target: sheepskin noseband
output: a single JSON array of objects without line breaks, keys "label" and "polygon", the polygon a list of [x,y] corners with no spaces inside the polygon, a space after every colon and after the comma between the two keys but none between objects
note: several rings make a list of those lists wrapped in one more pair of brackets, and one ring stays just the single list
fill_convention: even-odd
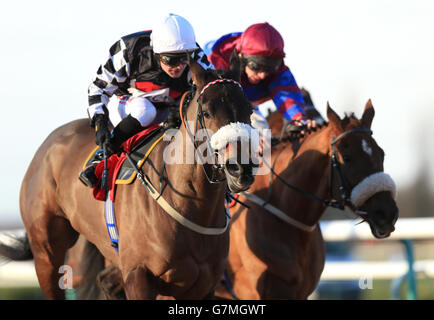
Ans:
[{"label": "sheepskin noseband", "polygon": [[222,127],[216,132],[212,135],[211,140],[211,147],[215,150],[220,150],[225,148],[229,143],[239,141],[250,141],[251,145],[251,150],[257,151],[259,147],[259,131],[255,129],[248,124],[244,123],[237,122],[235,123],[231,123],[227,125]]},{"label": "sheepskin noseband", "polygon": [[379,192],[386,191],[390,191],[394,200],[396,197],[396,187],[395,183],[389,175],[383,172],[377,172],[367,177],[354,187],[351,193],[351,202],[357,207],[361,206],[367,200],[375,194]]}]

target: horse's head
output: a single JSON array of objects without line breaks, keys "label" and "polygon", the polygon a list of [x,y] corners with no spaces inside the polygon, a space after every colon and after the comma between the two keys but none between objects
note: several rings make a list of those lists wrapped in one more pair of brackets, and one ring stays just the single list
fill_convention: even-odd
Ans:
[{"label": "horse's head", "polygon": [[331,144],[331,158],[333,169],[331,176],[333,196],[339,194],[341,199],[369,224],[373,235],[377,238],[386,238],[395,230],[394,226],[398,216],[398,210],[395,200],[396,188],[392,179],[383,172],[384,151],[380,148],[372,137],[371,125],[374,115],[374,109],[370,99],[366,105],[361,119],[359,120],[352,114],[341,120],[332,108],[327,104],[327,115],[333,136]]},{"label": "horse's head", "polygon": [[227,179],[228,186],[232,192],[240,192],[248,189],[254,181],[253,170],[254,165],[252,159],[253,155],[251,151],[256,149],[259,142],[259,135],[250,125],[250,116],[252,112],[252,108],[239,83],[239,66],[235,65],[240,62],[232,58],[229,72],[220,77],[215,71],[203,69],[198,63],[190,63],[193,80],[197,87],[196,92],[185,112],[184,123],[187,119],[195,122],[192,133],[195,138],[199,130],[205,129],[208,133],[208,152],[212,154],[213,160],[218,159],[216,164],[207,166]]}]

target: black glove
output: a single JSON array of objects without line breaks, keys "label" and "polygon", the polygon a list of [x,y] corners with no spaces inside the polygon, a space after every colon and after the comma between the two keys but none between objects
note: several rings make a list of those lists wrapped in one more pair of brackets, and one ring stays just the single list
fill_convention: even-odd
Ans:
[{"label": "black glove", "polygon": [[298,125],[290,123],[286,126],[286,131],[291,134],[292,133],[297,134],[302,132],[305,128],[305,126],[303,125]]},{"label": "black glove", "polygon": [[105,144],[108,145],[110,142],[111,134],[109,129],[108,128],[108,117],[104,114],[96,114],[93,119],[92,122],[94,124],[96,132],[96,144],[100,146],[102,149]]},{"label": "black glove", "polygon": [[169,115],[166,120],[164,124],[164,126],[166,129],[171,128],[179,128],[181,124],[181,118],[180,120],[179,110],[178,106],[171,106],[169,109]]},{"label": "black glove", "polygon": [[283,129],[287,133],[290,140],[297,139],[303,137],[305,133],[306,127],[306,125],[301,121],[294,120],[290,121],[289,121],[285,119],[284,121],[284,125],[282,129],[282,136],[283,134]]}]

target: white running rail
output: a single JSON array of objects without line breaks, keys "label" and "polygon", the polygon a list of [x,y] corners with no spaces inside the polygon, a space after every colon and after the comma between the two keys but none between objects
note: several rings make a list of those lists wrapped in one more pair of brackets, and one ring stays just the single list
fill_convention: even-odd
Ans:
[{"label": "white running rail", "polygon": [[[343,220],[323,221],[320,223],[323,236],[326,241],[373,240],[371,241],[413,240],[434,239],[434,218],[399,218],[396,224],[396,229],[389,238],[378,240],[374,238],[367,223],[356,225],[359,221],[353,220]],[[326,263],[321,280],[338,280],[359,279],[367,275],[370,275],[377,279],[391,279],[399,277],[405,274],[408,270],[408,263],[405,261],[397,261],[375,262],[357,261],[339,262],[331,261]],[[32,260],[27,262],[10,262],[0,266],[0,287],[9,287],[38,286],[37,278]],[[434,278],[434,260],[422,260],[414,262],[414,271]],[[17,230],[12,230],[4,232],[17,232]]]}]

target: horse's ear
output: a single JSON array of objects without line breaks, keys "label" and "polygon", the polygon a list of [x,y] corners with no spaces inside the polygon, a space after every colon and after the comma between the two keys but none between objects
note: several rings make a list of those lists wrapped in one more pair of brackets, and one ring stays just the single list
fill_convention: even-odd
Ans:
[{"label": "horse's ear", "polygon": [[342,132],[343,130],[340,117],[339,116],[330,106],[328,101],[327,103],[327,117],[329,121],[330,124],[335,132]]},{"label": "horse's ear", "polygon": [[195,83],[198,88],[202,88],[205,86],[206,82],[206,70],[199,64],[193,61],[191,61],[189,65],[192,75],[193,82]]},{"label": "horse's ear", "polygon": [[370,128],[375,114],[375,111],[371,101],[371,99],[369,99],[366,104],[365,107],[364,112],[361,119],[363,127],[368,128]]},{"label": "horse's ear", "polygon": [[231,55],[230,60],[229,66],[229,70],[233,78],[233,80],[240,82],[241,72],[241,62],[236,49],[234,49]]}]

